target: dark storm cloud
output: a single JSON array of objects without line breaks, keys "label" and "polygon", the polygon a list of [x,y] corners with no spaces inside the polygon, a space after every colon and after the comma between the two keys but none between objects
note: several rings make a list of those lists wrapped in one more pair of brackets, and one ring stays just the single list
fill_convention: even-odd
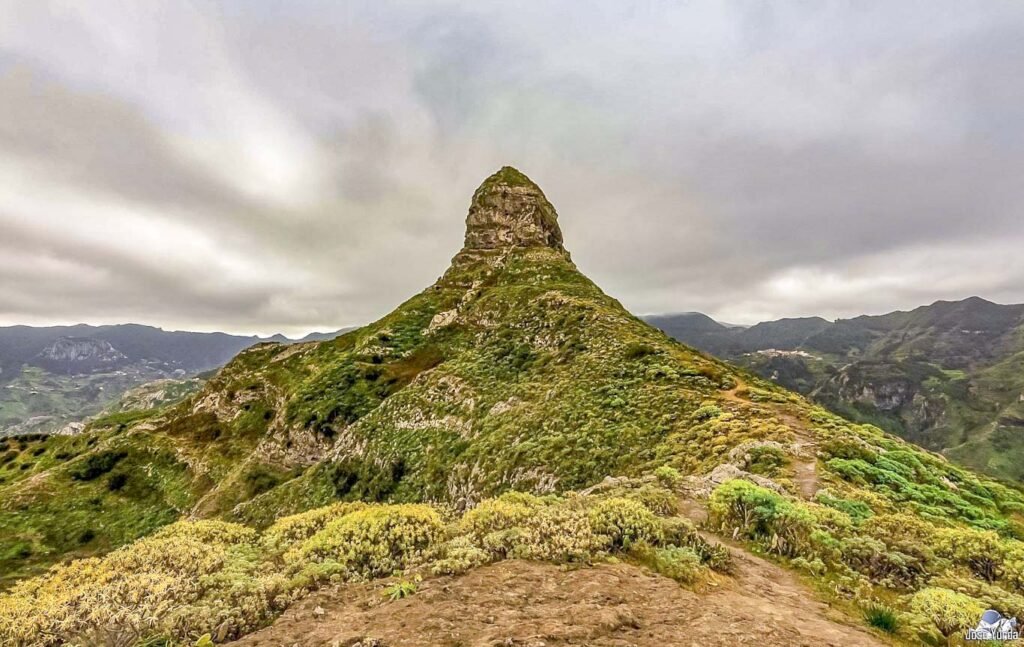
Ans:
[{"label": "dark storm cloud", "polygon": [[173,327],[295,333],[362,322],[379,316],[439,275],[461,243],[463,215],[475,185],[501,164],[515,164],[539,182],[559,210],[567,244],[582,269],[635,312],[702,310],[730,321],[810,314],[845,316],[976,294],[1003,301],[1024,301],[1024,188],[1018,180],[1024,161],[1024,10],[1017,2],[619,3],[364,2],[92,3],[89,8],[25,0],[0,10],[0,322],[139,321]]}]

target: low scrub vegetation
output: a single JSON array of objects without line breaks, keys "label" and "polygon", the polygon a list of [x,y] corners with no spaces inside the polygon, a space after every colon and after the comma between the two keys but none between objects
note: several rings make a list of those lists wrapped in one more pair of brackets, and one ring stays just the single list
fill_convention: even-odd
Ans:
[{"label": "low scrub vegetation", "polygon": [[[1024,612],[1024,596],[1020,568],[1024,547],[1013,527],[1004,527],[1004,533],[970,527],[951,515],[923,519],[919,516],[887,510],[885,499],[874,500],[878,510],[836,503],[843,500],[826,493],[815,502],[801,501],[742,480],[732,480],[716,488],[709,501],[712,525],[733,536],[745,540],[809,573],[823,578],[839,596],[865,602],[866,623],[888,633],[903,633],[907,639],[933,640],[945,639],[978,622],[982,610],[993,607],[1011,615]],[[888,599],[893,606],[878,604],[875,599]]]},{"label": "low scrub vegetation", "polygon": [[643,563],[658,572],[687,584],[699,582],[712,568],[727,570],[729,557],[702,540],[687,523],[658,515],[634,497],[547,496],[543,498],[515,492],[485,501],[457,519],[429,505],[341,503],[282,518],[261,532],[243,525],[219,521],[178,522],[101,558],[82,559],[57,566],[44,575],[20,582],[0,598],[0,644],[23,646],[73,644],[137,645],[142,644],[193,644],[200,639],[219,644],[263,626],[296,599],[325,583],[363,581],[403,572],[413,574],[384,592],[395,599],[414,594],[420,573],[451,574],[510,557],[563,562],[589,562],[617,555]]}]

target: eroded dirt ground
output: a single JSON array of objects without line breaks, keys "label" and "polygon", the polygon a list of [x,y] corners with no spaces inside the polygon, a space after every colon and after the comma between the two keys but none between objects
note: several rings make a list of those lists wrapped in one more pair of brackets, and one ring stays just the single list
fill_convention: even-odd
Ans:
[{"label": "eroded dirt ground", "polygon": [[566,646],[649,647],[670,645],[790,647],[853,647],[885,644],[812,597],[812,593],[790,573],[773,564],[735,548],[736,575],[698,593],[638,567],[622,563],[570,570],[548,564],[511,560],[475,570],[463,576],[424,580],[415,595],[395,602],[384,599],[381,584],[352,586],[318,592],[296,605],[270,627],[234,643],[239,647],[300,646],[377,647],[446,646],[486,647],[497,646],[532,647]]}]

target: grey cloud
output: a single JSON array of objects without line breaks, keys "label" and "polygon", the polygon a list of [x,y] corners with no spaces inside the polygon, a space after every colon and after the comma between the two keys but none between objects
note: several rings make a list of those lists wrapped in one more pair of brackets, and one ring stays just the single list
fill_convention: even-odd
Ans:
[{"label": "grey cloud", "polygon": [[129,199],[191,207],[205,205],[220,209],[245,207],[235,196],[175,156],[167,148],[162,133],[138,109],[125,102],[94,92],[77,91],[64,86],[44,72],[16,59],[0,67],[0,96],[4,117],[0,122],[0,152],[24,158],[24,163],[45,166],[56,182],[81,183],[119,193]]},{"label": "grey cloud", "polygon": [[[1024,301],[1024,266],[1015,260],[1024,237],[1023,141],[1018,122],[1024,99],[1024,11],[1017,2],[793,3],[575,3],[419,2],[229,1],[176,5],[133,7],[112,0],[96,3],[90,17],[27,1],[0,18],[19,28],[0,57],[0,171],[55,189],[0,191],[0,246],[21,264],[0,263],[0,320],[16,321],[131,320],[181,327],[293,333],[359,323],[379,316],[438,276],[461,243],[462,222],[472,189],[501,164],[515,164],[540,183],[559,210],[568,246],[582,269],[635,312],[701,310],[732,320],[811,314],[841,316],[976,294],[1006,301]],[[99,239],[69,219],[94,219],[113,231],[151,221],[150,256],[125,241]]]}]

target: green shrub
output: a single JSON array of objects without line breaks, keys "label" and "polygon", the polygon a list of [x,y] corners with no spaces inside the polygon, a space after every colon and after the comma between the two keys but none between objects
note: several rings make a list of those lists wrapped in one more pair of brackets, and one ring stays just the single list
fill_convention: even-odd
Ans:
[{"label": "green shrub", "polygon": [[350,503],[345,502],[314,509],[304,512],[280,518],[264,531],[263,538],[264,543],[273,551],[282,552],[293,547],[297,544],[306,540],[322,530],[329,522],[366,507],[366,504],[356,502]]},{"label": "green shrub", "polygon": [[261,465],[257,465],[248,471],[244,477],[244,482],[247,498],[252,498],[261,494],[269,491],[281,483],[283,477],[278,473]]},{"label": "green shrub", "polygon": [[820,558],[806,559],[802,557],[796,557],[791,560],[790,564],[795,568],[809,574],[819,576],[824,574],[829,569]]},{"label": "green shrub", "polygon": [[683,546],[688,544],[692,537],[699,536],[694,525],[690,520],[680,517],[668,517],[660,520],[662,528],[661,534],[665,545],[674,545]]},{"label": "green shrub", "polygon": [[699,556],[702,564],[718,572],[729,573],[732,569],[732,558],[728,547],[720,544],[712,544],[703,538],[696,530],[690,521],[679,517],[661,519],[662,529],[663,545],[689,548]]},{"label": "green shrub", "polygon": [[479,541],[491,533],[507,530],[526,524],[544,504],[543,500],[533,495],[517,492],[508,492],[497,498],[485,500],[464,514],[459,523],[460,532],[467,533]]},{"label": "green shrub", "polygon": [[658,468],[654,471],[654,475],[663,486],[667,488],[674,488],[678,486],[682,479],[681,473],[673,467],[665,465]]},{"label": "green shrub", "polygon": [[693,584],[702,579],[706,573],[700,556],[690,548],[673,546],[662,548],[656,548],[644,543],[635,545],[632,553],[636,558],[656,572],[684,584]]},{"label": "green shrub", "polygon": [[403,580],[395,583],[385,588],[384,595],[392,601],[400,600],[409,597],[417,592],[419,579],[413,581]]},{"label": "green shrub", "polygon": [[900,624],[897,613],[889,607],[879,604],[871,604],[864,609],[864,616],[866,621],[869,625],[886,633],[895,634],[899,629]]},{"label": "green shrub", "polygon": [[975,626],[985,609],[978,601],[971,597],[948,589],[933,587],[916,592],[910,600],[910,609],[921,618],[933,624],[944,637],[948,638],[971,627]]},{"label": "green shrub", "polygon": [[734,479],[726,482],[715,489],[709,500],[708,506],[711,519],[723,525],[730,525],[740,534],[752,539],[761,539],[768,535],[769,530],[764,520],[785,500],[776,493],[741,479]]},{"label": "green shrub", "polygon": [[114,492],[119,491],[124,488],[128,481],[128,475],[123,473],[114,473],[116,474],[111,474],[107,481],[107,486],[109,491]]},{"label": "green shrub", "polygon": [[70,473],[72,479],[83,481],[91,481],[109,472],[122,460],[127,456],[127,453],[122,451],[108,451],[91,455],[86,458],[81,465],[76,466]]},{"label": "green shrub", "polygon": [[864,521],[872,517],[874,513],[871,507],[865,502],[836,497],[833,496],[826,491],[822,491],[817,494],[816,499],[817,502],[846,514],[855,521],[860,522]]},{"label": "green shrub", "polygon": [[473,543],[468,537],[460,536],[440,545],[435,553],[431,557],[431,572],[437,575],[455,575],[465,573],[471,569],[491,562],[491,555]]},{"label": "green shrub", "polygon": [[967,568],[976,576],[992,583],[1002,576],[1005,557],[1005,548],[1000,537],[996,532],[959,528],[952,528],[939,531],[936,541],[936,551],[939,555]]},{"label": "green shrub", "polygon": [[785,451],[778,447],[767,445],[759,445],[750,449],[749,454],[749,458],[743,468],[752,473],[769,477],[776,477],[779,473],[781,468],[785,466],[788,462],[788,457]]},{"label": "green shrub", "polygon": [[660,543],[662,536],[661,523],[651,510],[638,501],[620,497],[600,501],[589,510],[589,517],[594,533],[608,538],[611,547],[616,548],[627,547],[635,542],[642,541],[655,544]]},{"label": "green shrub", "polygon": [[806,503],[792,499],[744,480],[731,480],[716,488],[709,500],[710,522],[737,537],[755,541],[771,552],[788,558],[801,557],[829,562],[840,559],[842,550],[841,538],[852,534],[853,526],[849,516],[830,508]]},{"label": "green shrub", "polygon": [[722,410],[716,405],[712,403],[706,403],[693,412],[691,417],[695,422],[700,422],[716,418],[722,415]]},{"label": "green shrub", "polygon": [[296,548],[286,553],[286,560],[293,564],[304,562],[337,562],[344,570],[348,579],[366,579],[384,576],[401,569],[420,559],[425,551],[442,536],[443,526],[440,516],[433,508],[425,505],[374,505],[348,514],[327,524],[322,530]]},{"label": "green shrub", "polygon": [[889,546],[884,542],[878,539],[861,535],[854,535],[840,540],[839,545],[843,562],[860,573],[869,577],[872,581],[892,588],[903,589],[917,587],[928,575],[928,564],[919,556],[905,554]]},{"label": "green shrub", "polygon": [[823,454],[829,458],[852,459],[858,459],[869,463],[874,461],[877,456],[877,453],[862,443],[855,442],[854,440],[840,439],[836,439],[828,442],[823,445],[822,450]]},{"label": "green shrub", "polygon": [[711,520],[726,529],[732,528],[734,536],[739,536],[762,543],[766,548],[781,555],[792,557],[805,553],[814,530],[815,517],[805,506],[790,501],[778,494],[744,480],[735,479],[727,482],[715,489],[709,501]]},{"label": "green shrub", "polygon": [[650,345],[645,343],[634,342],[626,345],[625,355],[627,359],[632,360],[640,359],[648,356],[657,354],[657,349]]}]

